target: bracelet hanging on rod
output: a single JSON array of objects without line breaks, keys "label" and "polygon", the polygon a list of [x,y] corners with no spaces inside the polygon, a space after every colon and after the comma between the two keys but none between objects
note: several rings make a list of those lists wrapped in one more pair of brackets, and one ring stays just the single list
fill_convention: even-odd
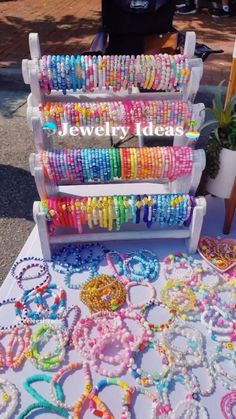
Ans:
[{"label": "bracelet hanging on rod", "polygon": [[[171,56],[167,54],[156,54],[154,55],[141,55],[136,57],[124,56],[94,56],[44,55],[39,61],[39,84],[44,93],[50,94],[51,90],[60,90],[65,94],[69,91],[74,91],[81,90],[84,92],[91,92],[95,89],[110,88],[114,91],[131,89],[133,87],[138,87],[146,90],[161,91],[181,91],[188,80],[190,73],[188,57],[180,54]],[[113,64],[115,59],[118,64],[115,68]],[[109,76],[113,73],[113,77]]]},{"label": "bracelet hanging on rod", "polygon": [[169,127],[180,127],[187,128],[187,121],[193,120],[193,104],[180,100],[116,100],[118,101],[80,102],[48,102],[39,105],[39,111],[42,112],[43,122],[55,122],[58,131],[63,129],[65,123],[67,128],[76,127],[94,127],[111,125],[112,126],[122,126],[129,127],[133,133],[138,122],[140,128],[146,126],[151,122],[154,126]]},{"label": "bracelet hanging on rod", "polygon": [[79,233],[83,233],[83,225],[87,223],[89,228],[91,229],[98,224],[100,228],[104,228],[111,232],[113,228],[113,216],[115,216],[115,227],[118,232],[122,225],[132,219],[134,224],[139,224],[141,220],[146,224],[147,228],[150,228],[152,224],[156,223],[161,226],[181,226],[190,224],[194,206],[195,206],[195,198],[188,194],[164,194],[162,195],[142,195],[121,196],[121,195],[97,197],[79,197],[81,198],[67,197],[57,198],[53,197],[42,200],[40,206],[41,211],[45,213],[48,221],[49,230],[51,233],[58,227],[71,227],[77,229]]},{"label": "bracelet hanging on rod", "polygon": [[79,181],[80,183],[97,182],[106,182],[118,180],[132,180],[151,179],[166,178],[171,181],[179,177],[188,175],[191,173],[193,162],[193,150],[189,147],[165,147],[123,148],[110,148],[66,149],[51,151],[43,151],[39,153],[39,162],[44,172],[53,182],[68,181]]}]

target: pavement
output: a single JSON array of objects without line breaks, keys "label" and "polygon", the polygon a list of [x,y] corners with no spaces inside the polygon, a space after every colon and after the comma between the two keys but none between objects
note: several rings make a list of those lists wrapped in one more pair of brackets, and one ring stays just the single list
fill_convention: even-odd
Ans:
[{"label": "pavement", "polygon": [[[94,0],[56,0],[41,0],[34,2],[27,0],[10,1],[0,1],[0,31],[1,35],[0,48],[0,189],[0,283],[2,282],[33,227],[32,210],[33,201],[38,198],[33,178],[30,173],[28,164],[29,154],[34,151],[32,136],[26,121],[26,102],[29,91],[29,86],[24,85],[21,75],[21,59],[28,57],[28,32],[39,32],[42,52],[55,53],[65,52],[76,53],[88,49],[92,39],[100,24],[100,0]],[[176,16],[174,24],[178,30],[196,30],[198,42],[203,42],[214,48],[222,48],[226,52],[218,56],[212,56],[205,64],[202,85],[196,101],[203,101],[208,105],[217,84],[224,79],[228,79],[235,33],[236,17],[219,20],[214,20],[206,12],[189,17]],[[104,140],[103,146],[110,144]]]}]

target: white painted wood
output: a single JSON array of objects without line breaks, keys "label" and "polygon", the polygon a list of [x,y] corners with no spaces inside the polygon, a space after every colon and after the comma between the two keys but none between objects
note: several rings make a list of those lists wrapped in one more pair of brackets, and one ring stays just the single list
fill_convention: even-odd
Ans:
[{"label": "white painted wood", "polygon": [[30,33],[29,36],[29,47],[30,51],[31,59],[40,59],[41,57],[41,53],[39,37],[38,33]]},{"label": "white painted wood", "polygon": [[39,237],[42,251],[43,259],[47,261],[50,261],[51,259],[51,249],[48,232],[46,219],[45,214],[44,214],[40,212],[36,215],[36,221],[39,233]]},{"label": "white painted wood", "polygon": [[182,146],[186,145],[186,137],[184,133],[183,135],[179,136],[179,135],[174,136],[173,145],[174,146]]},{"label": "white painted wood", "polygon": [[205,105],[202,103],[198,103],[193,106],[193,114],[192,119],[195,120],[196,124],[195,129],[200,130],[205,120]]},{"label": "white painted wood", "polygon": [[49,139],[46,134],[42,128],[42,124],[41,123],[40,118],[36,117],[32,117],[31,122],[33,134],[33,138],[35,145],[37,151],[48,150],[51,148],[50,140]]},{"label": "white painted wood", "polygon": [[201,198],[197,198],[197,204],[195,208],[194,209],[192,218],[190,226],[190,238],[186,239],[186,243],[188,250],[189,253],[194,253],[196,252],[200,236],[203,222],[203,218],[206,212],[206,201],[204,197],[199,197]]},{"label": "white painted wood", "polygon": [[201,76],[202,78],[202,72],[200,67],[193,67],[191,70],[189,81],[186,85],[184,89],[183,96],[184,100],[189,100],[192,102],[194,102],[195,98],[200,86]]},{"label": "white painted wood", "polygon": [[150,239],[157,239],[174,238],[183,239],[189,237],[189,229],[177,230],[174,229],[170,230],[146,230],[139,231],[124,231],[103,233],[73,234],[69,234],[53,236],[50,239],[50,244],[76,243],[77,242],[103,241],[131,240]]},{"label": "white painted wood", "polygon": [[38,107],[40,103],[43,103],[43,96],[39,85],[38,74],[38,69],[36,68],[30,68],[29,76],[30,84],[32,95],[32,102],[33,106]]},{"label": "white painted wood", "polygon": [[34,171],[34,174],[36,186],[40,197],[42,199],[46,198],[48,196],[47,194],[47,190],[45,186],[44,178],[42,170],[40,168],[36,167]]},{"label": "white painted wood", "polygon": [[233,52],[233,58],[236,58],[236,38],[235,40]]},{"label": "white painted wood", "polygon": [[22,73],[23,79],[25,84],[29,84],[30,83],[29,70],[29,60],[27,59],[23,59],[22,62]]},{"label": "white painted wood", "polygon": [[138,138],[138,145],[139,147],[143,147],[144,145],[144,136],[143,135],[139,135]]},{"label": "white painted wood", "polygon": [[196,44],[196,33],[193,31],[188,31],[187,33],[186,31],[185,37],[184,54],[185,54],[190,58],[194,57],[195,50]]}]

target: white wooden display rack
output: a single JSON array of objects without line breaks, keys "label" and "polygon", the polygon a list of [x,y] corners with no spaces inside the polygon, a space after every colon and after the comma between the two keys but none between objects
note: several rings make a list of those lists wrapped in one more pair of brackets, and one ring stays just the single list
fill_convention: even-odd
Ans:
[{"label": "white wooden display rack", "polygon": [[[132,184],[139,184],[145,183],[147,188],[155,188],[155,194],[164,193],[168,194],[173,193],[195,193],[200,181],[202,173],[205,167],[206,162],[204,149],[193,150],[193,164],[191,173],[188,175],[179,177],[175,180],[171,182],[167,179],[163,179],[137,180],[132,182]],[[83,196],[83,190],[87,190],[90,186],[90,184],[95,185],[94,182],[84,184],[77,182],[67,182],[63,181],[55,183],[46,176],[45,175],[42,167],[39,161],[39,155],[32,153],[29,160],[31,173],[34,176],[38,192],[41,199],[50,196],[55,196],[61,193],[65,193],[69,191],[73,194]],[[122,181],[121,178],[108,183],[113,187],[119,183],[121,184],[123,189],[127,181]],[[101,182],[96,182],[100,189],[102,184]]]},{"label": "white wooden display rack", "polygon": [[[169,92],[141,93],[138,88],[117,93],[107,89],[96,89],[93,93],[71,92],[65,96],[62,92],[54,91],[49,95],[45,95],[40,88],[38,79],[39,61],[41,54],[38,34],[29,34],[29,41],[31,60],[22,60],[22,70],[25,83],[30,84],[31,94],[28,99],[28,109],[27,116],[28,122],[33,131],[33,135],[37,151],[52,149],[52,144],[42,128],[42,117],[36,109],[46,101],[71,100],[84,101],[124,99],[143,100],[164,100],[171,99],[186,100],[193,100],[198,90],[203,70],[202,59],[193,58],[196,41],[196,36],[194,32],[187,32],[184,53],[188,55],[191,74],[188,82],[182,92],[167,93]],[[77,230],[72,231],[68,228],[61,229],[60,233],[49,235],[45,213],[41,212],[39,202],[34,202],[34,218],[38,227],[39,235],[44,260],[51,260],[51,245],[76,242],[118,240],[168,238],[185,238],[190,253],[196,252],[204,216],[206,212],[206,203],[205,198],[196,198],[196,205],[193,210],[192,219],[189,227],[168,228],[160,229],[157,225],[153,225],[151,230],[146,229],[145,224],[135,225],[130,222],[123,226],[120,231],[104,232],[100,230],[78,234]],[[202,171],[205,166],[205,156],[202,150],[194,152],[194,162],[191,175],[183,177],[171,183],[166,181],[154,180],[150,182],[128,183],[124,182],[104,184],[98,184],[70,185],[57,185],[50,182],[44,176],[36,155],[32,155],[30,159],[31,170],[35,177],[36,184],[41,197],[66,195],[83,196],[110,196],[117,195],[146,194],[150,195],[172,193],[187,193],[191,190],[195,191],[199,183]],[[199,127],[204,119],[204,104],[198,104],[194,106],[195,118]],[[185,138],[177,137],[179,142],[174,141],[175,146],[185,144]],[[143,146],[143,138],[139,137],[139,146]]]}]

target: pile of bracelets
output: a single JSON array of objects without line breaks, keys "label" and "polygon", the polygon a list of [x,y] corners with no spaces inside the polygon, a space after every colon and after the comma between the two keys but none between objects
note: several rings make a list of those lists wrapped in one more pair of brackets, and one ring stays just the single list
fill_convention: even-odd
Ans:
[{"label": "pile of bracelets", "polygon": [[115,227],[118,232],[122,225],[126,223],[131,219],[134,224],[139,224],[142,220],[149,229],[155,222],[162,227],[167,226],[188,226],[191,222],[193,210],[196,204],[194,197],[188,194],[164,194],[162,195],[142,195],[120,196],[86,197],[76,198],[72,197],[50,198],[41,200],[40,207],[40,211],[45,212],[49,225],[49,230],[51,234],[57,227],[71,227],[76,229],[79,233],[83,233],[83,225],[87,224],[90,229],[96,226],[112,231],[113,227],[113,218],[115,213]]},{"label": "pile of bracelets", "polygon": [[193,162],[193,150],[189,147],[158,147],[128,148],[123,147],[119,148],[93,148],[56,150],[54,151],[41,151],[39,154],[39,162],[45,174],[54,182],[67,181],[79,181],[80,183],[95,182],[107,182],[117,180],[129,180],[152,179],[166,178],[171,181],[175,180],[179,177],[188,175],[191,173]]},{"label": "pile of bracelets", "polygon": [[158,54],[154,55],[149,55],[127,56],[123,55],[99,56],[79,55],[75,56],[63,55],[44,55],[39,61],[39,80],[40,86],[44,93],[50,94],[51,90],[60,90],[65,94],[69,91],[74,91],[81,90],[85,92],[94,91],[94,89],[111,88],[115,91],[130,89],[133,87],[138,87],[144,89],[158,91],[181,91],[188,80],[190,74],[188,57],[185,55],[179,55]]},{"label": "pile of bracelets", "polygon": [[[228,280],[200,259],[180,252],[170,254],[164,258],[161,267],[157,255],[148,249],[140,249],[123,253],[108,249],[98,243],[63,246],[55,250],[52,259],[52,267],[43,260],[29,256],[16,262],[10,272],[23,292],[21,297],[3,300],[0,304],[0,308],[13,305],[16,317],[14,325],[0,327],[0,371],[13,373],[30,362],[40,371],[53,371],[52,378],[42,373],[28,377],[23,384],[23,389],[30,393],[36,401],[23,409],[17,418],[22,419],[41,408],[64,417],[79,418],[83,409],[98,417],[127,419],[131,417],[136,408],[136,399],[139,392],[150,399],[149,417],[192,417],[208,419],[208,413],[201,398],[210,396],[218,385],[232,392],[223,397],[219,405],[225,418],[231,419],[235,400],[236,377],[234,372],[236,359],[235,341],[236,337],[235,320],[235,284],[234,271],[230,271]],[[79,306],[73,304],[66,309],[65,291],[49,281],[56,275],[62,275],[61,280],[68,276],[83,272],[83,282],[77,287],[70,287],[68,281],[64,282],[71,290],[81,288],[76,293],[81,302]],[[18,390],[5,380],[0,381],[0,412],[3,418],[10,419],[18,401]],[[66,377],[77,373],[80,369],[84,376],[84,387],[72,399],[64,394],[63,387],[68,388],[64,383]],[[101,391],[108,385],[116,385],[125,391],[121,396],[121,413],[117,415]],[[171,394],[176,382],[186,387],[186,396],[172,405]],[[49,387],[46,399],[32,385],[36,382],[44,382]],[[203,328],[209,332],[214,351],[209,351],[202,333]],[[204,275],[215,276],[216,283],[212,285],[203,282]],[[133,292],[133,287],[147,289],[147,293],[139,292],[138,302]],[[27,280],[37,281],[35,288],[29,289],[24,286]],[[144,358],[153,355],[158,359],[147,365]],[[156,310],[153,322],[149,321],[148,312],[152,309]],[[204,381],[198,376],[197,368],[204,368]],[[85,317],[81,315],[84,309],[83,302],[91,313]],[[160,275],[161,287],[157,290],[154,282]],[[195,325],[196,318],[202,322],[201,331]],[[226,361],[232,364],[231,370],[224,365]],[[105,266],[110,275],[102,273]],[[123,374],[129,375],[128,379],[123,381]],[[69,351],[74,351],[72,361]],[[155,389],[148,390],[153,385]]]},{"label": "pile of bracelets", "polygon": [[148,122],[152,122],[154,126],[173,127],[179,126],[186,127],[186,121],[193,120],[193,104],[179,100],[164,100],[160,101],[142,100],[137,101],[133,100],[123,100],[125,101],[89,102],[47,102],[39,107],[40,112],[42,110],[44,122],[52,121],[56,124],[58,132],[62,128],[62,124],[66,123],[70,127],[77,126],[88,126],[97,127],[108,123],[114,126],[126,126],[133,128],[136,123],[139,123],[141,127],[147,126]]}]

